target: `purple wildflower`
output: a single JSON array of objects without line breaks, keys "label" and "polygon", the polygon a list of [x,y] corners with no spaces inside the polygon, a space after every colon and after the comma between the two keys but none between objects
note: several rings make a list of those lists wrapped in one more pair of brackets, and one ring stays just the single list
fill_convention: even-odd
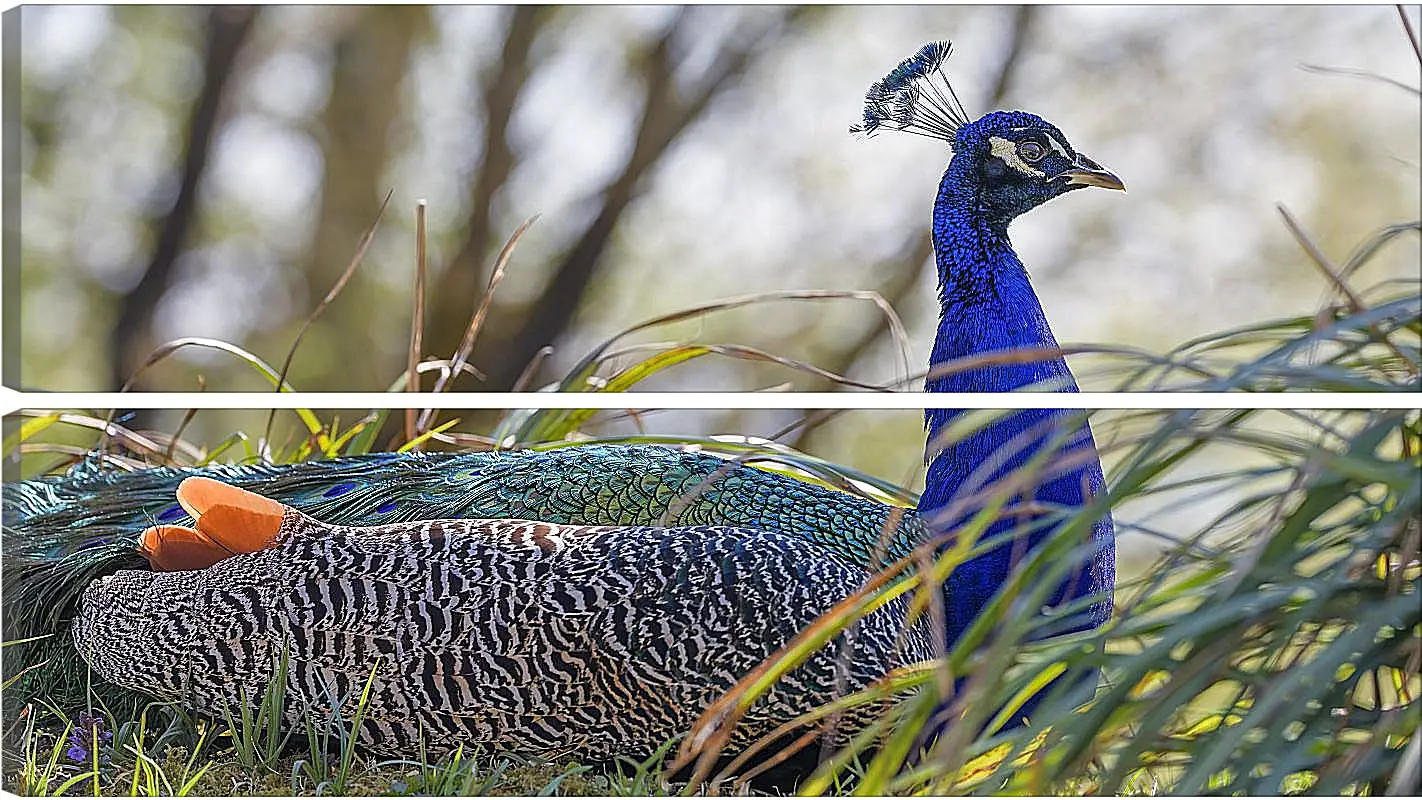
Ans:
[{"label": "purple wildflower", "polygon": [[100,749],[100,761],[108,762],[108,756],[101,753],[105,745],[112,740],[113,735],[112,731],[107,730],[104,720],[87,712],[81,712],[75,720],[69,739],[69,746],[66,751],[66,757],[76,763],[88,763],[91,758],[91,749]]}]

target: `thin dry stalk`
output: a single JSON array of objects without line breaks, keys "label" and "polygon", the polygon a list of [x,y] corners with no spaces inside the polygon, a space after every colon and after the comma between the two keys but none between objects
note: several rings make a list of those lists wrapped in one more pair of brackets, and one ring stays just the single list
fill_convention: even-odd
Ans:
[{"label": "thin dry stalk", "polygon": [[[184,337],[163,343],[150,352],[143,363],[131,374],[120,388],[119,393],[128,392],[141,375],[148,369],[167,358],[180,349],[191,346],[214,349],[233,354],[255,365],[260,369],[272,376],[279,387],[290,388],[283,379],[276,379],[277,373],[256,356],[234,345],[218,340],[201,337]],[[101,434],[95,445],[100,465],[107,458],[106,451],[109,434],[106,428],[100,428]],[[110,409],[105,419],[105,424],[112,424],[116,409]],[[200,390],[205,388],[205,383],[200,376],[199,381]]]},{"label": "thin dry stalk", "polygon": [[[114,422],[109,418],[103,420],[79,414],[59,413],[57,422],[99,431],[102,435],[100,443],[95,446],[95,451],[106,458],[102,446],[111,438],[122,442],[131,449],[162,458],[165,450],[159,443]],[[27,409],[20,409],[16,413],[22,416],[44,416],[49,413]],[[115,413],[110,409],[109,416]]]},{"label": "thin dry stalk", "polygon": [[[362,237],[355,254],[344,271],[328,293],[306,319],[295,337],[278,374],[278,384],[277,391],[281,392],[295,353],[309,328],[342,291],[362,261],[373,239],[394,190],[390,189],[386,194],[371,225]],[[269,441],[276,410],[272,409],[269,413],[262,441]]]},{"label": "thin dry stalk", "polygon": [[[176,448],[183,434],[190,423],[197,413],[198,409],[187,409],[177,428],[171,436],[168,446],[164,454],[164,459],[166,463],[173,463],[173,456]],[[200,383],[204,383],[200,377]]]},{"label": "thin dry stalk", "polygon": [[936,364],[928,372],[911,377],[931,380],[988,366],[1012,364],[1035,363],[1072,355],[1088,354],[1111,355],[1137,358],[1189,372],[1200,378],[1216,380],[1219,376],[1195,365],[1172,360],[1169,356],[1160,356],[1139,348],[1092,345],[1064,345],[1056,347],[1028,347],[987,353]]},{"label": "thin dry stalk", "polygon": [[760,303],[784,301],[817,301],[847,299],[869,301],[882,313],[902,354],[907,352],[908,337],[901,319],[891,306],[877,291],[802,290],[782,290],[735,297],[714,301],[658,316],[626,329],[604,343],[593,355],[598,355],[620,339],[637,332],[661,325],[678,322],[713,312],[726,311]]},{"label": "thin dry stalk", "polygon": [[1411,22],[1406,13],[1405,6],[1397,3],[1396,8],[1407,37],[1417,57],[1420,65],[1422,62],[1422,44],[1419,44],[1418,35],[1412,26]]},{"label": "thin dry stalk", "polygon": [[[406,377],[406,390],[411,393],[418,393],[420,386],[418,366],[423,348],[422,338],[423,334],[425,305],[425,290],[427,271],[427,242],[426,201],[422,199],[416,203],[416,272]],[[405,441],[413,441],[419,433],[415,408],[405,410]]]},{"label": "thin dry stalk", "polygon": [[[416,371],[421,374],[428,372],[439,372],[445,380],[449,380],[449,375],[454,367],[451,361],[444,359],[430,359],[417,364]],[[458,366],[460,371],[480,380],[484,380],[487,376],[471,365],[467,363]]]},{"label": "thin dry stalk", "polygon": [[[1360,297],[1343,278],[1340,271],[1312,240],[1307,235],[1296,220],[1282,203],[1275,205],[1291,233],[1304,251],[1346,300],[1351,311],[1355,314],[1360,314],[1367,310]],[[1408,365],[1410,372],[1414,376],[1418,374],[1419,366],[1387,337],[1376,324],[1369,324],[1368,329],[1378,342],[1384,345],[1404,363]]]},{"label": "thin dry stalk", "polygon": [[525,391],[533,379],[542,363],[555,351],[551,345],[546,345],[538,350],[530,360],[516,380],[511,390],[515,393]]},{"label": "thin dry stalk", "polygon": [[[34,455],[38,454],[63,456],[64,457],[46,472],[52,472],[60,468],[68,467],[81,462],[94,452],[90,448],[54,443],[32,443],[26,442],[18,445],[18,453],[22,455]],[[109,453],[104,457],[126,471],[134,471],[148,467],[146,463]]]},{"label": "thin dry stalk", "polygon": [[[453,366],[447,376],[443,373],[433,389],[434,394],[446,391],[469,357],[492,303],[492,299],[498,286],[502,281],[509,261],[518,242],[525,233],[538,219],[538,214],[526,220],[509,238],[498,256],[487,287],[470,321],[460,345],[451,361]],[[418,425],[421,430],[428,429],[434,409],[426,409],[421,414]]]},{"label": "thin dry stalk", "polygon": [[[776,355],[754,347],[736,344],[697,344],[689,346],[727,357],[741,360],[771,363],[821,378],[834,384],[880,392],[890,392],[894,389],[889,385],[857,381],[840,374],[823,369],[809,363]],[[648,350],[654,351],[676,346],[668,344],[649,344],[633,346],[604,354],[603,359],[608,360]]]}]

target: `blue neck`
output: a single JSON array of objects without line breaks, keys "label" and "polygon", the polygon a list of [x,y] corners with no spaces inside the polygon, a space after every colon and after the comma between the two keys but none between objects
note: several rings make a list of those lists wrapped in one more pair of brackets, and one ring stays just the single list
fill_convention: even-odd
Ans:
[{"label": "blue neck", "polygon": [[[932,368],[955,359],[1023,348],[1058,346],[1022,263],[1012,249],[1006,233],[1008,219],[995,218],[982,204],[976,176],[968,159],[955,157],[943,178],[934,210],[933,231],[940,290],[941,316],[930,363]],[[967,518],[962,513],[944,514],[953,500],[972,495],[976,488],[1010,474],[1057,434],[1056,423],[1073,424],[1071,412],[1040,410],[1015,413],[934,454],[935,442],[961,410],[931,409],[926,414],[931,462],[918,510],[934,531],[951,530]],[[957,639],[1006,580],[1014,562],[1020,560],[1023,548],[1007,544],[958,567],[946,583],[949,643]],[[927,380],[928,392],[1008,392],[1049,381],[1058,391],[1075,392],[1078,388],[1063,358],[1054,358],[1034,363],[992,365]],[[1114,582],[1114,539],[1109,516],[1092,532],[1096,551],[1078,575],[1059,588],[1051,602],[1099,594],[1105,598],[1083,616],[1059,627],[1058,633],[1102,624],[1110,614],[1110,595]],[[1038,486],[1031,499],[1041,504],[1077,507],[1104,488],[1100,463],[1094,457],[1087,464]],[[1094,448],[1089,427],[1077,424],[1069,449]],[[988,537],[1000,536],[1017,525],[1009,509],[987,532]],[[1026,547],[1034,547],[1052,532],[1044,529],[1027,536]],[[1013,440],[1028,442],[1010,457],[999,450]]]},{"label": "blue neck", "polygon": [[[941,315],[930,364],[934,365],[960,358],[1022,348],[1057,347],[1057,343],[1023,265],[1012,248],[1007,235],[1007,220],[994,218],[980,205],[977,182],[964,160],[955,158],[943,177],[934,209],[933,230],[938,277]],[[1076,384],[1065,362],[1060,358],[1034,363],[991,366],[928,380],[927,392],[1010,392],[1041,381],[1057,381],[1062,391],[1076,391]]]}]

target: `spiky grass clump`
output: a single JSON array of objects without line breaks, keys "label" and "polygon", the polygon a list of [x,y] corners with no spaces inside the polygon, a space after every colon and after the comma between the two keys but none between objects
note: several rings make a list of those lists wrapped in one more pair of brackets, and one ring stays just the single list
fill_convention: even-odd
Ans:
[{"label": "spiky grass clump", "polygon": [[[1381,793],[1405,774],[1419,718],[1421,650],[1422,422],[1417,412],[1142,412],[1120,419],[1115,447],[1122,455],[1110,499],[1119,525],[1178,540],[1149,571],[1119,588],[1117,618],[1102,630],[1034,642],[1041,619],[1034,611],[1074,562],[1075,543],[1102,509],[1090,507],[1065,520],[1053,540],[1029,557],[958,646],[938,661],[894,676],[840,705],[891,703],[879,726],[833,757],[802,790],[813,794],[831,790],[856,758],[866,762],[855,791],[872,794],[1021,793]],[[801,661],[815,646],[894,594],[918,593],[972,552],[951,549],[925,570],[887,577],[826,618],[707,712],[689,735],[678,764],[708,766],[724,731],[769,683]],[[1161,530],[1132,509],[1170,503],[1197,503],[1207,497],[1226,498],[1223,509],[1194,530]],[[1001,712],[1051,685],[1026,729],[1002,730]],[[1222,470],[1202,468],[1223,451],[1245,449],[1258,463]],[[1060,675],[1090,675],[1097,669],[1105,676],[1104,689],[1093,699]],[[921,751],[930,717],[946,704],[952,726]],[[825,725],[834,708],[805,715],[806,731]]]}]

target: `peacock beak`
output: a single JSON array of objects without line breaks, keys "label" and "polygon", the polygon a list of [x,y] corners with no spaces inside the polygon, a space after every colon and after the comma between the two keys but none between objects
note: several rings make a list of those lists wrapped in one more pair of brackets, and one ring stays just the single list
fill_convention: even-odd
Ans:
[{"label": "peacock beak", "polygon": [[1068,185],[1083,185],[1125,191],[1124,183],[1113,173],[1105,169],[1084,154],[1078,153],[1073,168],[1061,173],[1059,177],[1066,177]]}]

